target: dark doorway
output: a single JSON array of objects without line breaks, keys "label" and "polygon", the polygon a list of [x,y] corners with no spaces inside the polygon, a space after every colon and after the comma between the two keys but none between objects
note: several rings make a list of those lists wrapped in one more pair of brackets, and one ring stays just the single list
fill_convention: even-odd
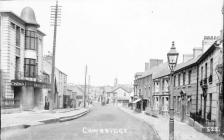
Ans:
[{"label": "dark doorway", "polygon": [[20,101],[22,93],[22,87],[14,87],[14,105],[15,107],[19,107],[20,105]]}]

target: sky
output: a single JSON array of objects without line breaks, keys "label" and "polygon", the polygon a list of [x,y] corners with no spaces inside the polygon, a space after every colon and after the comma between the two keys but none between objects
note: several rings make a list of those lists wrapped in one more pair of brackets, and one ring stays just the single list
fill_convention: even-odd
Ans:
[{"label": "sky", "polygon": [[[84,84],[85,66],[87,63],[88,68],[87,72],[90,77],[90,85],[113,85],[115,77],[120,84],[133,84],[134,76],[135,72],[143,72],[145,64],[151,58],[163,59],[165,63],[168,60],[166,55],[170,48],[172,41],[175,41],[175,45],[179,54],[179,62],[182,62],[182,54],[193,54],[193,47],[201,47],[203,36],[208,35],[215,36],[219,35],[222,28],[223,21],[221,12],[222,4],[222,0],[59,0],[59,3],[62,7],[61,24],[58,28],[57,36],[56,57],[56,67],[68,75],[68,83],[80,84]],[[56,0],[12,0],[10,1],[0,1],[0,10],[9,10],[19,15],[24,7],[29,6],[34,10],[37,21],[40,25],[40,30],[46,34],[44,38],[44,54],[48,54],[48,52],[52,52],[53,40],[53,28],[50,24],[50,6],[55,5]]]}]

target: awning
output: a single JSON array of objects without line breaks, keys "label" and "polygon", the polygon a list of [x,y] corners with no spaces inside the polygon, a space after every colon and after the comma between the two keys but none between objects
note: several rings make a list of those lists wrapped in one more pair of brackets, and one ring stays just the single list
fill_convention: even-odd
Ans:
[{"label": "awning", "polygon": [[131,103],[136,103],[142,100],[140,99],[138,99],[136,100]]}]

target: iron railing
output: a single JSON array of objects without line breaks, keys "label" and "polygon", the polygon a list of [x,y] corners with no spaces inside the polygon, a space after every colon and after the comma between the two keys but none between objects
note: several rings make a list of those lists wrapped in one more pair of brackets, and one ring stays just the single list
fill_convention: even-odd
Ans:
[{"label": "iron railing", "polygon": [[4,98],[3,98],[1,102],[1,108],[3,109],[18,108],[20,107],[20,100],[18,99]]},{"label": "iron railing", "polygon": [[15,80],[27,80],[37,82],[50,83],[50,79],[48,75],[36,75],[33,77],[25,77],[23,72],[19,71],[16,71],[15,74]]},{"label": "iron railing", "polygon": [[199,113],[194,113],[190,112],[190,117],[195,121],[201,124],[202,126],[207,127],[215,127],[215,120],[211,120],[211,116],[209,115],[212,113],[208,113],[207,118],[208,119],[202,118],[201,113],[201,111],[197,112]]}]

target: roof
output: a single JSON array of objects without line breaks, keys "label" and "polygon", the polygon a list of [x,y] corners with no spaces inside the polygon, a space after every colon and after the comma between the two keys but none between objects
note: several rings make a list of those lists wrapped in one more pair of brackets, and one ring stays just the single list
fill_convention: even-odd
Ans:
[{"label": "roof", "polygon": [[156,69],[153,74],[152,79],[156,79],[170,74],[170,70],[168,66],[168,63],[166,62],[164,63],[158,67]]},{"label": "roof", "polygon": [[19,18],[21,17],[11,11],[5,10],[0,10],[0,13],[6,13],[11,15],[17,19],[18,20],[24,23],[26,23],[26,21],[21,18]]},{"label": "roof", "polygon": [[[0,13],[6,13],[11,15],[21,22],[25,24],[30,24],[28,22],[16,14],[11,11],[5,10],[0,10]],[[44,36],[46,36],[46,34],[45,34],[41,31],[38,29],[37,32]],[[38,26],[39,28],[39,23]]]},{"label": "roof", "polygon": [[202,55],[202,54],[199,55],[198,56],[187,61],[179,64],[178,63],[175,69],[175,72],[182,71],[180,70],[185,69],[192,66],[197,63],[197,62],[200,58]]},{"label": "roof", "polygon": [[152,74],[159,68],[164,64],[159,64],[159,65],[152,68],[142,73],[142,75],[137,79],[140,79],[148,76]]},{"label": "roof", "polygon": [[27,7],[23,8],[23,9],[21,13],[21,16],[20,16],[25,22],[26,20],[26,23],[35,25],[39,27],[39,24],[37,23],[34,11],[31,7]]},{"label": "roof", "polygon": [[216,49],[220,48],[216,46],[218,46],[218,44],[216,42],[215,40],[214,42],[211,46],[211,47],[208,48],[206,52],[205,51],[199,59],[198,61],[199,63],[204,60],[202,59],[206,59],[204,58],[206,57],[212,52]]},{"label": "roof", "polygon": [[[195,65],[199,62],[206,58],[212,51],[213,51],[218,48],[217,45],[216,41],[214,41],[214,43],[206,50],[207,51],[203,53],[194,58],[191,59],[185,62],[178,64],[177,65],[174,72],[176,72],[180,71],[184,69],[186,69]],[[142,78],[147,76],[151,74],[152,74],[152,79],[156,79],[161,77],[166,76],[170,74],[170,70],[168,66],[168,62],[164,63],[156,67],[153,68],[155,69],[151,69],[143,74],[140,78]],[[193,48],[196,49],[198,48]]]},{"label": "roof", "polygon": [[137,72],[136,71],[135,76],[140,76],[145,72]]},{"label": "roof", "polygon": [[113,92],[120,88],[124,90],[129,93],[133,92],[132,91],[132,86],[128,85],[119,85],[115,87],[109,92]]}]

